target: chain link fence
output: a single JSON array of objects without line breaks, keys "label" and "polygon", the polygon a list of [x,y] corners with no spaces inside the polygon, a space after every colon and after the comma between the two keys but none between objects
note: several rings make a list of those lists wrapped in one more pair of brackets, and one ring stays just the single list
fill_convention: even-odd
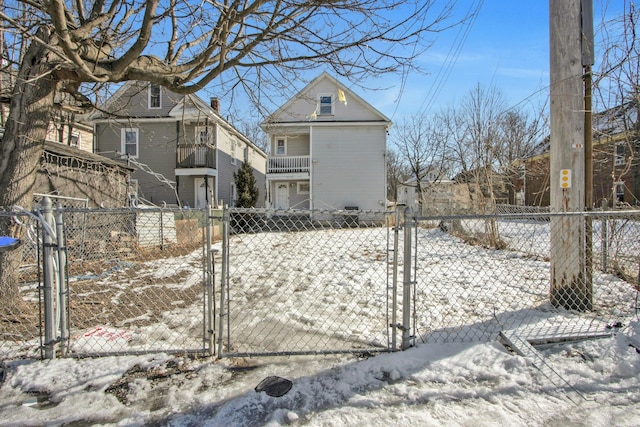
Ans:
[{"label": "chain link fence", "polygon": [[353,211],[283,211],[228,209],[223,220],[230,226],[223,233],[223,288],[219,342],[219,355],[224,356],[271,354],[307,354],[387,351],[390,344],[389,328],[391,304],[390,276],[392,267],[389,248],[393,213]]},{"label": "chain link fence", "polygon": [[[214,230],[206,210],[148,209],[81,209],[59,205],[55,211],[56,219],[48,237],[44,210],[39,207],[32,213],[3,212],[4,219],[18,223],[22,229],[21,266],[16,278],[18,292],[8,292],[1,317],[0,354],[1,358],[30,357],[75,356],[148,352],[153,351],[210,353],[212,334],[206,326],[212,322],[210,311],[213,285],[213,252],[207,245],[207,223]],[[51,248],[54,254],[48,264],[46,251]]]},{"label": "chain link fence", "polygon": [[[231,356],[269,354],[361,353],[398,350],[416,342],[483,341],[496,339],[503,331],[516,331],[531,342],[608,334],[611,323],[625,323],[637,312],[640,262],[640,211],[595,212],[572,214],[532,213],[485,215],[412,217],[399,212],[325,211],[272,211],[252,209],[228,209],[223,212],[155,208],[110,210],[60,206],[50,228],[46,229],[44,209],[0,211],[0,221],[19,234],[22,242],[19,250],[3,253],[2,306],[0,310],[0,358],[71,356],[167,351]],[[552,252],[554,222],[570,220],[579,224],[578,251]],[[568,284],[581,291],[553,296],[553,272],[565,269],[564,262],[584,273]],[[9,254],[19,255],[15,271],[6,269]]]},{"label": "chain link fence", "polygon": [[[495,339],[501,331],[515,331],[532,343],[611,335],[611,324],[623,324],[633,315],[637,316],[640,260],[640,211],[627,212],[603,212],[572,214],[512,214],[485,216],[450,216],[418,218],[414,250],[415,263],[414,302],[414,332],[418,342],[481,341]],[[563,252],[561,246],[552,256],[552,234],[560,222],[575,221],[581,231],[568,246],[562,237],[560,243],[571,249]],[[559,272],[568,269],[580,271],[572,282],[565,283]],[[562,286],[572,288],[568,293]]]}]

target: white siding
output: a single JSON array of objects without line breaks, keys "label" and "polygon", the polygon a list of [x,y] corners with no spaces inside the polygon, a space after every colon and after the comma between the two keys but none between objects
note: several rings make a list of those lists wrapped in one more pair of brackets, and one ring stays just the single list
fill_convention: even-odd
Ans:
[{"label": "white siding", "polygon": [[342,209],[348,206],[355,206],[363,210],[379,210],[385,208],[385,160],[386,134],[384,126],[369,126],[313,126],[312,131],[312,193],[315,209],[326,209],[330,207]]}]

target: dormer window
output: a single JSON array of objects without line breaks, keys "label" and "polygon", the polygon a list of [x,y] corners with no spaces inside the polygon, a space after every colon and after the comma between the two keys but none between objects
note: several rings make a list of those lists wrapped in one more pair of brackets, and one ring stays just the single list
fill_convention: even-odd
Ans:
[{"label": "dormer window", "polygon": [[319,97],[319,106],[318,110],[320,115],[333,115],[333,95],[329,94],[320,94]]},{"label": "dormer window", "polygon": [[157,109],[161,108],[161,86],[154,83],[150,83],[148,91],[149,95],[148,100],[149,109]]}]

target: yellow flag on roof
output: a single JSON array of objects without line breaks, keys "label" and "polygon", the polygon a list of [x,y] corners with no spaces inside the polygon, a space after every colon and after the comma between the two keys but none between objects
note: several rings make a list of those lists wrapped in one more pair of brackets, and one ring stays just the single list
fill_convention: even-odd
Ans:
[{"label": "yellow flag on roof", "polygon": [[343,103],[346,107],[347,103],[347,102],[345,94],[343,90],[339,89],[338,90],[338,101]]}]

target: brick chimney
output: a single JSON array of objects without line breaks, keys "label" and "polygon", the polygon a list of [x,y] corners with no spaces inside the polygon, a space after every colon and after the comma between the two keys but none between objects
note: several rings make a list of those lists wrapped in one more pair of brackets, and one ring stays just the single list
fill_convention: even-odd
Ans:
[{"label": "brick chimney", "polygon": [[212,97],[210,100],[210,104],[213,110],[217,113],[221,112],[220,111],[220,102],[218,98],[216,97]]}]

